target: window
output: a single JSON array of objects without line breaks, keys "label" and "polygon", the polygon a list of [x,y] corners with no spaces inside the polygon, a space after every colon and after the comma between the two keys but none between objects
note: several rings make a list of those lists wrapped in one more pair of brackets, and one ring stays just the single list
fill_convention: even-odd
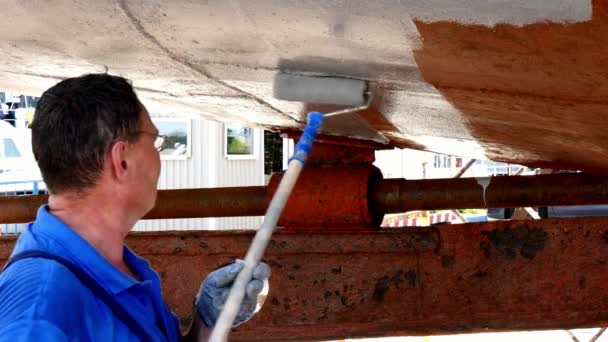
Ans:
[{"label": "window", "polygon": [[440,168],[441,166],[441,160],[439,155],[435,154],[433,160],[433,167],[436,168]]},{"label": "window", "polygon": [[451,168],[451,156],[443,156],[443,167],[446,168]]},{"label": "window", "polygon": [[234,124],[225,124],[225,156],[229,159],[255,159],[256,148],[255,144],[254,129],[249,127],[246,127]]},{"label": "window", "polygon": [[452,166],[452,158],[451,156],[436,154],[433,157],[433,167],[436,168],[451,168]]},{"label": "window", "polygon": [[502,166],[498,166],[500,167],[496,167],[495,170],[496,174],[508,174],[508,167]]},{"label": "window", "polygon": [[456,160],[456,167],[458,168],[462,168],[463,166],[463,159],[461,157],[457,157]]},{"label": "window", "polygon": [[160,152],[161,159],[166,160],[184,160],[191,156],[191,121],[188,119],[152,118],[152,121],[159,131],[159,135],[167,136]]},{"label": "window", "polygon": [[14,139],[6,138],[2,140],[4,140],[4,148],[5,154],[3,155],[7,158],[14,158],[21,157],[21,155],[16,145],[13,140]]}]

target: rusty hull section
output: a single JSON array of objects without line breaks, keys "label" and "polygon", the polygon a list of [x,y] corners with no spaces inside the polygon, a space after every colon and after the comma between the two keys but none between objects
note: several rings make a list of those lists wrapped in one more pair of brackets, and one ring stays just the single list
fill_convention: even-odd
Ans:
[{"label": "rusty hull section", "polygon": [[445,21],[437,22],[415,21],[423,46],[415,51],[416,61],[423,77],[437,89],[459,111],[471,134],[483,147],[488,158],[540,167],[582,169],[605,172],[608,168],[608,136],[604,132],[608,124],[608,101],[608,74],[606,70],[608,51],[608,0],[592,0],[593,17],[588,21],[569,23],[542,22],[525,25],[498,24],[492,27]]},{"label": "rusty hull section", "polygon": [[[412,229],[360,232],[277,233],[264,257],[273,269],[270,290],[262,311],[248,323],[237,329],[231,336],[234,341],[319,340],[349,337],[459,333],[479,331],[542,329],[600,326],[608,325],[608,221],[604,218],[580,218],[574,219],[499,222],[435,227],[428,229]],[[244,254],[252,237],[252,232],[132,233],[128,239],[129,246],[149,260],[162,277],[165,297],[171,308],[187,323],[195,294],[205,273]],[[8,258],[14,238],[0,238],[0,260]]]}]

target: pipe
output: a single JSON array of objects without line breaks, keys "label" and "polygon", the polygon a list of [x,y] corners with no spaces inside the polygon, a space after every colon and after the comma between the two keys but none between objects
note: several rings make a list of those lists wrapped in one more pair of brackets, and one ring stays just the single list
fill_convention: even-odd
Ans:
[{"label": "pipe", "polygon": [[195,189],[163,190],[159,190],[155,206],[143,219],[161,219],[180,218],[223,217],[248,216],[260,216],[264,214],[269,203],[266,192],[267,188],[264,186],[252,186],[246,187],[207,188]]},{"label": "pipe", "polygon": [[[379,226],[384,216],[370,205],[368,193],[370,184],[375,184],[382,176],[380,170],[370,164],[354,166],[337,168],[330,172],[324,169],[311,167],[306,169],[298,181],[297,186],[293,191],[288,205],[284,210],[279,221],[279,226],[283,227],[283,231],[288,231],[292,229],[299,230],[306,227],[314,229],[322,227],[342,227],[349,230],[354,226]],[[284,175],[277,173],[272,176],[268,185],[269,193],[275,193]],[[313,215],[302,213],[318,213]]]},{"label": "pipe", "polygon": [[608,204],[608,176],[582,173],[572,173],[570,174],[559,174],[528,176],[501,176],[486,178],[435,179],[422,180],[388,179],[378,182],[372,192],[372,201],[381,213],[399,213],[416,210],[522,207],[532,207],[550,205],[573,205]]},{"label": "pipe", "polygon": [[[500,176],[488,178],[431,179],[423,180],[389,179],[380,180],[370,185],[369,196],[369,205],[374,213],[401,213],[413,210],[524,207],[572,205],[608,204],[608,176],[581,173],[527,176]],[[167,190],[159,190],[155,208],[143,219],[160,219],[206,217],[260,216],[264,214],[269,202],[266,186],[247,187]],[[47,200],[47,196],[9,196],[0,198],[0,223],[13,223],[28,222],[34,219],[37,208]],[[301,178],[306,178],[308,173],[304,172]]]},{"label": "pipe", "polygon": [[[169,190],[159,190],[155,206],[143,219],[197,218],[208,217],[260,216],[265,212],[268,202],[265,185],[245,187],[209,188]],[[31,195],[29,196],[0,196],[0,223],[17,223],[30,222],[34,220],[38,208],[47,202],[48,195]]]}]

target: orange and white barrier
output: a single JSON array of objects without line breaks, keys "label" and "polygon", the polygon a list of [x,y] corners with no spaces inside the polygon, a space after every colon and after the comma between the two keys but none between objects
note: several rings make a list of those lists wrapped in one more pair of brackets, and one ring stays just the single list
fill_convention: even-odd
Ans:
[{"label": "orange and white barrier", "polygon": [[443,223],[464,223],[465,221],[459,213],[454,211],[449,211],[431,214],[427,211],[418,211],[416,212],[411,212],[403,214],[390,215],[386,215],[382,223],[381,227],[413,227],[428,226]]}]

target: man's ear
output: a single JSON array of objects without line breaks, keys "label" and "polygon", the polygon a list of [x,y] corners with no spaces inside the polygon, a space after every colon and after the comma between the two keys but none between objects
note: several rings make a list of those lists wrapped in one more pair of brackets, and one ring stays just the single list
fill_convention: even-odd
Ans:
[{"label": "man's ear", "polygon": [[129,164],[127,160],[128,148],[128,144],[124,141],[118,141],[113,144],[110,150],[110,156],[111,169],[114,176],[120,181],[122,181],[126,179],[128,172]]}]

